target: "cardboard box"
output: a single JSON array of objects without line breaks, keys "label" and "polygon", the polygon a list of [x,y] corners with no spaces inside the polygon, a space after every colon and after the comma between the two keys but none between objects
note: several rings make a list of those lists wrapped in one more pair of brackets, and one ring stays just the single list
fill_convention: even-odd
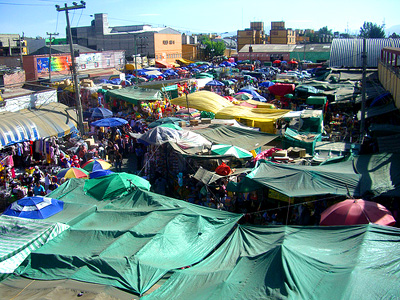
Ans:
[{"label": "cardboard box", "polygon": [[287,151],[289,156],[295,158],[304,158],[306,155],[306,149],[297,147],[291,147],[287,149]]},{"label": "cardboard box", "polygon": [[199,120],[195,120],[197,119],[193,120],[190,120],[190,125],[193,126],[198,126],[199,122]]}]

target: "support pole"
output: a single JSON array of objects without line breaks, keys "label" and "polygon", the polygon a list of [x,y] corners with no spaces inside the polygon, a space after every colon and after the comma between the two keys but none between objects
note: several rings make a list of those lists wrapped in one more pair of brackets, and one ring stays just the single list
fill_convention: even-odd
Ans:
[{"label": "support pole", "polygon": [[51,57],[52,59],[51,52],[52,40],[52,36],[56,36],[59,34],[57,33],[47,33],[49,32],[45,33],[50,36],[49,54],[49,83],[51,86]]},{"label": "support pole", "polygon": [[72,69],[74,84],[75,95],[76,101],[78,120],[78,129],[82,137],[84,134],[83,119],[83,115],[81,102],[80,95],[79,80],[78,82],[77,72],[74,53],[72,36],[70,24],[69,19],[69,13],[68,15],[69,10],[72,10],[85,8],[85,2],[81,0],[81,4],[79,6],[75,1],[73,6],[68,7],[66,2],[64,7],[56,6],[57,11],[65,11],[66,15],[67,27],[67,32],[69,36],[70,52],[71,57]]},{"label": "support pole", "polygon": [[366,68],[367,64],[366,45],[366,38],[363,38],[363,42],[362,63],[362,93],[361,114],[360,135],[360,144],[362,144],[363,143],[365,127],[365,112],[366,92]]}]

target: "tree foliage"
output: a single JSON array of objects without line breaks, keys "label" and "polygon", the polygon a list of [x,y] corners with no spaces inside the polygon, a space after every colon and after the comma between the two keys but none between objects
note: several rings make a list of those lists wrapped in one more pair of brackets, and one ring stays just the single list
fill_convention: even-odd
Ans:
[{"label": "tree foliage", "polygon": [[364,22],[363,26],[360,28],[360,32],[359,36],[363,38],[385,38],[385,34],[384,27],[371,22]]},{"label": "tree foliage", "polygon": [[396,33],[392,33],[389,37],[390,38],[394,38],[392,39],[396,38],[400,38],[400,35]]},{"label": "tree foliage", "polygon": [[318,34],[319,36],[326,35],[333,36],[332,30],[328,29],[328,27],[326,26],[324,27],[323,27],[318,30]]},{"label": "tree foliage", "polygon": [[205,46],[204,50],[205,54],[206,57],[211,58],[215,57],[216,56],[220,56],[224,55],[226,47],[224,42],[222,41],[213,41],[208,38],[210,37],[205,36],[201,36],[200,39],[201,43]]}]

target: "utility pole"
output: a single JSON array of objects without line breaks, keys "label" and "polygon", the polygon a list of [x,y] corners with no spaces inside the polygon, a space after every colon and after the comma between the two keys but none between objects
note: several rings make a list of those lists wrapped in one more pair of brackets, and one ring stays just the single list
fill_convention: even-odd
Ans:
[{"label": "utility pole", "polygon": [[[13,39],[13,41],[17,42],[19,47],[20,61],[20,66],[22,70],[23,68],[23,60],[22,45],[23,38],[21,37],[17,38],[19,39]],[[10,48],[11,50],[11,47]]]},{"label": "utility pole", "polygon": [[83,115],[81,102],[80,95],[79,80],[78,82],[77,72],[74,53],[72,36],[70,24],[69,19],[69,13],[68,15],[69,10],[81,9],[85,8],[86,3],[82,0],[79,5],[75,2],[73,2],[73,6],[68,7],[66,3],[64,7],[60,7],[59,5],[56,5],[56,10],[59,12],[64,10],[66,14],[67,28],[67,32],[69,36],[70,52],[71,57],[72,69],[74,83],[76,103],[77,107],[78,119],[78,129],[82,137],[84,134],[83,119]]},{"label": "utility pole", "polygon": [[137,49],[136,34],[134,36],[134,40],[135,56],[134,60],[135,66],[135,75],[136,85],[138,85],[138,78],[137,63]]},{"label": "utility pole", "polygon": [[58,36],[58,33],[47,33],[49,32],[45,33],[50,36],[49,54],[49,82],[51,86],[51,60],[52,62],[51,57],[52,59],[51,54],[51,50],[52,40],[52,36]]},{"label": "utility pole", "polygon": [[367,64],[366,43],[366,39],[364,36],[363,41],[362,64],[362,93],[361,114],[360,135],[360,141],[361,145],[363,143],[365,126],[365,112],[366,92],[366,68]]}]

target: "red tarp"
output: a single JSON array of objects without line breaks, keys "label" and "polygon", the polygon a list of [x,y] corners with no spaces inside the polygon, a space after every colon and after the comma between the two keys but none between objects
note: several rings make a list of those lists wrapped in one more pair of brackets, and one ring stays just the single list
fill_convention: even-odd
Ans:
[{"label": "red tarp", "polygon": [[293,94],[294,90],[295,90],[295,86],[294,84],[280,83],[276,83],[275,85],[268,87],[269,92],[275,95],[282,96],[282,97],[287,94]]}]

